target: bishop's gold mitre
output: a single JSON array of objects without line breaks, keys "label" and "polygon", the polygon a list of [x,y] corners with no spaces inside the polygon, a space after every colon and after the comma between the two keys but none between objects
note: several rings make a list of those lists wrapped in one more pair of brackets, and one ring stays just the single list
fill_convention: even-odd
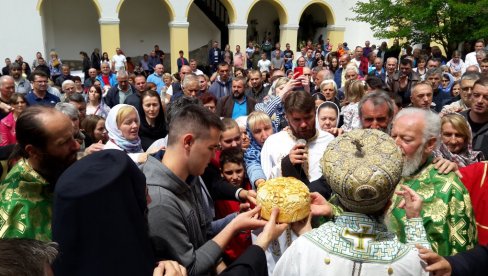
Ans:
[{"label": "bishop's gold mitre", "polygon": [[401,151],[390,136],[378,130],[368,129],[357,129],[342,135],[330,142],[325,152],[321,161],[322,170],[325,178],[332,189],[338,196],[340,203],[350,211],[366,214],[372,214],[382,210],[391,196],[400,179],[403,165],[403,159]]},{"label": "bishop's gold mitre", "polygon": [[304,183],[297,179],[292,177],[280,177],[278,178],[271,179],[260,185],[257,192],[257,204],[262,206],[261,217],[267,220],[269,220],[273,208],[276,207],[280,209],[279,215],[277,221],[281,223],[289,223],[299,221],[307,217],[310,212],[310,202],[311,202],[309,189]]}]

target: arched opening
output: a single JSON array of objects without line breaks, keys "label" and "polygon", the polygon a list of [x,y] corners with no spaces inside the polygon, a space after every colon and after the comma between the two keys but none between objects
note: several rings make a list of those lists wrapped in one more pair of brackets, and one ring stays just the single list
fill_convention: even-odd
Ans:
[{"label": "arched opening", "polygon": [[170,60],[169,56],[170,50],[170,36],[168,23],[172,20],[169,8],[165,2],[160,0],[124,0],[120,7],[119,14],[120,24],[119,22],[121,48],[124,52],[126,56],[132,57],[134,64],[137,64],[145,53],[149,54],[153,49],[156,44],[166,55],[164,64],[166,68],[170,68]]},{"label": "arched opening", "polygon": [[307,40],[311,40],[314,42],[318,42],[321,40],[325,40],[327,36],[327,31],[326,29],[327,25],[334,25],[334,20],[333,15],[329,7],[325,3],[319,2],[321,3],[312,3],[304,9],[301,15],[299,23],[298,36],[298,44],[302,46],[305,45]]},{"label": "arched opening", "polygon": [[279,25],[287,23],[287,15],[285,10],[278,2],[270,0],[264,1],[256,1],[251,7],[248,13],[247,22],[248,26],[247,33],[247,41],[253,41],[258,44],[262,44],[268,37],[273,44],[280,41],[280,32]]},{"label": "arched opening", "polygon": [[195,57],[199,60],[205,61],[210,41],[218,41],[222,48],[229,42],[229,36],[228,25],[231,19],[231,15],[234,12],[228,12],[227,6],[224,5],[224,1],[216,0],[194,0],[191,4],[188,11],[187,19],[189,23],[189,49],[191,51],[191,58]]},{"label": "arched opening", "polygon": [[49,51],[55,50],[64,63],[73,62],[70,66],[75,67],[81,66],[81,60],[79,52],[84,51],[90,55],[94,48],[100,48],[100,29],[98,21],[99,17],[99,12],[93,1],[65,0],[45,0],[39,3],[39,8],[42,19],[45,47],[46,51],[45,56],[48,56]]}]

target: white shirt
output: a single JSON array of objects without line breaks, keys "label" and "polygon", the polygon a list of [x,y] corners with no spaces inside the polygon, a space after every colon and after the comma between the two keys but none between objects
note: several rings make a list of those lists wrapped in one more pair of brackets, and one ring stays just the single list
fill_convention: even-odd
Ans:
[{"label": "white shirt", "polygon": [[125,56],[121,54],[122,55],[114,55],[112,58],[112,62],[114,62],[115,71],[124,70],[125,70],[126,57]]},{"label": "white shirt", "polygon": [[166,93],[166,94],[172,96],[173,94],[173,88],[172,87],[174,86],[171,85],[167,88]]},{"label": "white shirt", "polygon": [[260,72],[262,72],[266,71],[270,72],[271,62],[272,61],[265,59],[267,60],[261,60],[263,59],[259,60],[257,65],[260,70]]},{"label": "white shirt", "polygon": [[[261,163],[263,171],[267,179],[282,177],[281,165],[281,161],[285,156],[289,155],[290,151],[297,142],[296,139],[290,136],[287,131],[281,131],[270,136],[265,142],[262,148],[261,155]],[[319,133],[318,138],[307,144],[308,148],[309,171],[308,173],[310,182],[319,179],[322,175],[320,164],[320,160],[328,145],[335,137],[329,133],[318,129]]]},{"label": "white shirt", "polygon": [[146,152],[151,153],[159,151],[162,148],[167,146],[167,142],[168,136],[163,137],[165,138],[161,138],[153,142],[150,147],[146,150]]},{"label": "white shirt", "polygon": [[471,52],[467,54],[465,60],[465,67],[472,66],[470,65],[475,65],[479,66],[478,62],[476,58],[476,52]]},{"label": "white shirt", "polygon": [[[292,137],[287,131],[281,131],[270,136],[265,142],[262,148],[261,155],[261,163],[263,171],[267,179],[282,177],[281,163],[282,159],[290,153],[290,151],[297,142],[296,138]],[[319,133],[317,138],[307,144],[308,150],[309,171],[308,172],[310,182],[319,179],[322,175],[320,161],[330,141],[332,141],[335,137],[329,133],[318,129]],[[276,249],[282,253],[288,248],[287,240],[294,240],[298,237],[292,231],[288,233],[286,231],[275,240],[271,244],[265,252],[267,260],[268,271],[269,275],[272,275],[273,270],[281,255],[282,254],[275,254]],[[253,243],[255,241],[257,233],[253,233]],[[288,234],[290,238],[286,238]]]},{"label": "white shirt", "polygon": [[354,58],[352,60],[356,65],[357,68],[361,67],[360,66],[361,60],[356,60],[358,59]]},{"label": "white shirt", "polygon": [[203,72],[197,68],[195,71],[193,71],[191,72],[198,76],[201,75],[203,75]]}]

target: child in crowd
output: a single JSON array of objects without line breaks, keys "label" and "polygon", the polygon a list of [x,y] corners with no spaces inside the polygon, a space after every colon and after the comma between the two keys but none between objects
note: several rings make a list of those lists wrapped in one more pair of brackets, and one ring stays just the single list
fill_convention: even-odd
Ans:
[{"label": "child in crowd", "polygon": [[356,129],[361,128],[361,125],[359,117],[359,112],[358,105],[365,92],[365,85],[363,81],[359,80],[347,80],[345,87],[345,100],[348,104],[342,108],[341,113],[344,118],[344,122],[341,128],[346,132]]},{"label": "child in crowd", "polygon": [[[251,186],[245,174],[243,151],[237,148],[229,148],[221,151],[220,158],[220,166],[222,177],[228,182],[237,187],[250,190]],[[241,233],[232,239],[226,248],[223,256],[224,262],[228,265],[240,256],[251,244],[250,230]],[[241,208],[240,202],[233,200],[215,200],[215,209],[216,219],[223,218],[232,213],[239,212]]]}]

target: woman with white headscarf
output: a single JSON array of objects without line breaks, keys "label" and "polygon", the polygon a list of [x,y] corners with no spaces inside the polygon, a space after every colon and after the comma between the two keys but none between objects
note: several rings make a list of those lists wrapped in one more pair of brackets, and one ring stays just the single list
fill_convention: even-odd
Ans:
[{"label": "woman with white headscarf", "polygon": [[104,149],[117,149],[126,152],[136,164],[143,163],[146,156],[142,155],[143,152],[139,136],[140,120],[138,113],[135,107],[125,104],[118,104],[111,109],[107,117],[105,124],[109,139]]},{"label": "woman with white headscarf", "polygon": [[339,127],[340,123],[340,111],[338,106],[334,102],[326,101],[319,105],[316,111],[316,116],[315,120],[316,124],[316,128],[321,130],[326,131],[336,136],[340,135],[342,132]]}]

